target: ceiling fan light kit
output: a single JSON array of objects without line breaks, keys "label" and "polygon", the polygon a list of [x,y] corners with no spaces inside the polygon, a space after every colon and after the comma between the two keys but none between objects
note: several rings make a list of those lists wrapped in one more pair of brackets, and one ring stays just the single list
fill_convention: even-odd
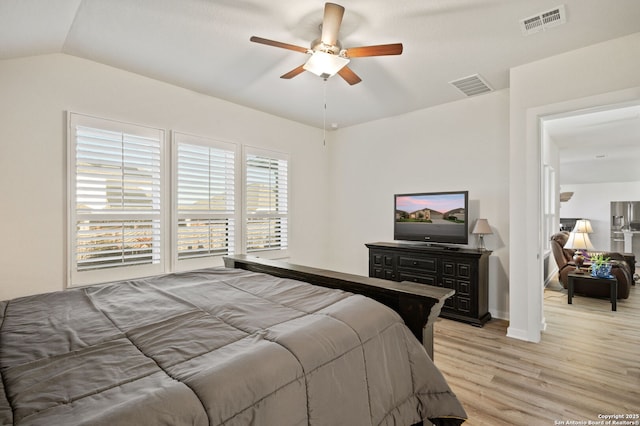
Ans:
[{"label": "ceiling fan light kit", "polygon": [[338,37],[345,9],[341,6],[333,3],[325,3],[323,20],[321,26],[321,37],[311,42],[311,47],[308,49],[298,46],[254,36],[249,41],[295,51],[311,55],[309,59],[302,65],[282,75],[281,78],[290,79],[305,71],[311,72],[326,80],[337,73],[350,85],[358,84],[362,79],[346,66],[350,62],[350,58],[393,55],[400,55],[404,49],[401,43],[382,45],[357,47],[343,50]]},{"label": "ceiling fan light kit", "polygon": [[304,70],[308,71],[325,79],[326,79],[336,74],[336,73],[351,61],[347,58],[343,57],[321,51],[315,51],[303,66]]}]

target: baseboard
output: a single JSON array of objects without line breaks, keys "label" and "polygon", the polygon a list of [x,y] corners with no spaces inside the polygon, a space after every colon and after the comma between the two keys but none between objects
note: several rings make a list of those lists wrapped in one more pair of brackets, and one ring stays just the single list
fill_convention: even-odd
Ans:
[{"label": "baseboard", "polygon": [[537,337],[533,336],[534,337],[530,336],[528,330],[520,329],[516,329],[512,327],[507,327],[507,337],[516,339],[526,341],[537,343],[540,341],[540,333],[538,333]]},{"label": "baseboard", "polygon": [[498,311],[496,312],[491,312],[492,319],[497,319],[509,321],[509,312],[502,311]]}]

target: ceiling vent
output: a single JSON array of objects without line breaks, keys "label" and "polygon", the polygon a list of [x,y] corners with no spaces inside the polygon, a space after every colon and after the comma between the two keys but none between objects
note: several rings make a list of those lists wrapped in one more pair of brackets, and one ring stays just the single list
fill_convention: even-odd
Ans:
[{"label": "ceiling vent", "polygon": [[565,6],[562,5],[555,8],[521,20],[520,23],[521,29],[524,35],[529,35],[566,23],[566,17]]},{"label": "ceiling vent", "polygon": [[473,75],[462,78],[449,82],[451,84],[464,94],[467,96],[473,96],[489,92],[493,90],[482,77],[478,74]]}]

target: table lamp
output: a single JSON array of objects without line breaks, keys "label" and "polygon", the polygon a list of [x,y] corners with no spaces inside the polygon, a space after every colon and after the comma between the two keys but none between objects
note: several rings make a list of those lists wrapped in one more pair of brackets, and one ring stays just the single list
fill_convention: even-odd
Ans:
[{"label": "table lamp", "polygon": [[493,234],[492,230],[489,224],[487,219],[477,219],[473,229],[471,233],[479,236],[479,251],[485,251],[484,240],[484,235]]},{"label": "table lamp", "polygon": [[[587,232],[577,232],[571,231],[569,237],[564,247],[564,248],[576,250],[573,257],[574,262],[576,265],[576,270],[573,272],[581,274],[585,272],[581,268],[584,263],[584,250],[592,250],[594,247],[590,241],[589,236]],[[584,230],[588,228],[578,228],[578,224],[574,229]],[[589,228],[590,230],[590,223]]]},{"label": "table lamp", "polygon": [[593,230],[590,221],[587,219],[580,219],[578,220],[577,220],[572,231],[571,232],[589,233],[593,233]]}]

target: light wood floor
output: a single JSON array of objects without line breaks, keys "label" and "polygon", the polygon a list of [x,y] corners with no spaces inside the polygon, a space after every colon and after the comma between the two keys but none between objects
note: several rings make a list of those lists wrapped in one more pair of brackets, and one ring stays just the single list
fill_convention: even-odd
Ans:
[{"label": "light wood floor", "polygon": [[600,421],[599,414],[640,414],[640,285],[632,286],[630,298],[618,301],[617,312],[612,312],[609,300],[575,296],[572,305],[567,304],[566,290],[560,290],[558,283],[553,283],[545,291],[545,317],[548,325],[540,343],[531,343],[505,337],[508,321],[492,320],[482,328],[444,319],[438,319],[435,326],[434,359],[465,408],[469,417],[465,425],[473,426],[484,425],[559,425],[561,421],[592,422]]}]

